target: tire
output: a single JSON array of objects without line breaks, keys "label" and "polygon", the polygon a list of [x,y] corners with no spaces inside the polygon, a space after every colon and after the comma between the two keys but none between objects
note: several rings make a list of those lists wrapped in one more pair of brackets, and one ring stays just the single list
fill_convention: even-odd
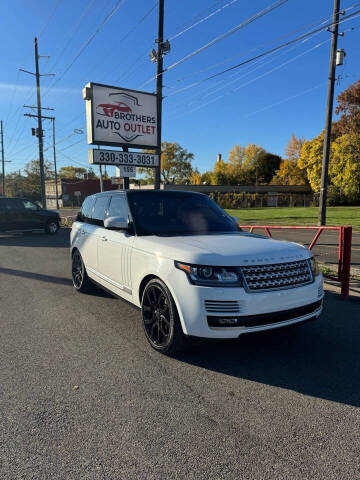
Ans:
[{"label": "tire", "polygon": [[60,229],[59,222],[56,220],[48,220],[45,226],[45,233],[49,235],[55,235],[58,231]]},{"label": "tire", "polygon": [[183,333],[176,306],[171,294],[164,282],[156,278],[149,281],[144,290],[142,297],[141,307],[144,332],[147,340],[154,349],[166,355],[171,355],[183,349],[185,345],[185,337]]},{"label": "tire", "polygon": [[93,285],[88,276],[86,270],[82,257],[79,250],[75,250],[72,255],[72,280],[74,288],[79,292],[84,293],[91,291],[93,287]]}]

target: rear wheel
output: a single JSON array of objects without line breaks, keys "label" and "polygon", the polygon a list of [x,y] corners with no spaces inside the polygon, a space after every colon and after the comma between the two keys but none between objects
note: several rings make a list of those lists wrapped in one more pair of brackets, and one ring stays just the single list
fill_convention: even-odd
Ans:
[{"label": "rear wheel", "polygon": [[142,298],[142,315],[144,331],[147,339],[151,346],[156,350],[164,354],[170,355],[182,349],[185,343],[185,337],[183,333],[175,303],[170,292],[165,284],[159,279],[152,279],[145,287]]},{"label": "rear wheel", "polygon": [[75,250],[72,256],[72,277],[73,285],[76,290],[80,292],[86,292],[90,291],[93,286],[87,274],[85,266],[83,260],[79,251]]},{"label": "rear wheel", "polygon": [[59,226],[59,222],[56,220],[48,220],[45,226],[45,232],[50,235],[55,235],[58,231],[60,227]]}]

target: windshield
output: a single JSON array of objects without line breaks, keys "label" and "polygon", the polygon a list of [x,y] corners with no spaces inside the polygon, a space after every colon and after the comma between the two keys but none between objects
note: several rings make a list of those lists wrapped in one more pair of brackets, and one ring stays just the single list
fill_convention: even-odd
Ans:
[{"label": "windshield", "polygon": [[137,235],[188,235],[203,234],[221,232],[236,232],[237,228],[231,218],[213,201],[208,196],[193,193],[181,192],[132,192],[128,194],[129,203],[135,225]]}]

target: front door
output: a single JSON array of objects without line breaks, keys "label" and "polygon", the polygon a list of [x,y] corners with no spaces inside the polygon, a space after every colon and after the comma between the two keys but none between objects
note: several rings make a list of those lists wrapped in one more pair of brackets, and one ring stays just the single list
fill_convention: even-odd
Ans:
[{"label": "front door", "polygon": [[[123,231],[110,230],[104,229],[100,236],[98,243],[98,271],[102,278],[113,287],[119,290],[119,294],[125,296],[132,295],[131,260],[131,253],[134,237]],[[108,211],[108,217],[121,217],[124,221],[128,220],[129,215],[126,196],[120,193],[112,195]]]},{"label": "front door", "polygon": [[41,208],[37,205],[29,200],[23,199],[18,199],[19,203],[19,215],[24,229],[40,229],[44,228],[45,216],[41,214]]}]

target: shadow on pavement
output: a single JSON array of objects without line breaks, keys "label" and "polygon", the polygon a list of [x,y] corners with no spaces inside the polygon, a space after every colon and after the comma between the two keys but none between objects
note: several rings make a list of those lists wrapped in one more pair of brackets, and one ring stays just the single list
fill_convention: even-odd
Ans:
[{"label": "shadow on pavement", "polygon": [[359,346],[360,342],[360,310],[358,301],[341,301],[338,295],[327,292],[324,311],[318,320],[301,326],[242,336],[238,340],[222,341],[200,341],[176,358],[181,361],[203,368],[235,377],[288,389],[307,395],[354,406],[360,406],[360,390],[359,386],[360,370]]},{"label": "shadow on pavement", "polygon": [[56,235],[52,236],[44,233],[36,233],[12,234],[0,234],[0,246],[8,246],[31,247],[54,248],[70,248],[70,229],[66,228],[61,228]]},{"label": "shadow on pavement", "polygon": [[68,278],[51,276],[51,275],[35,273],[36,272],[28,272],[21,270],[6,268],[0,267],[0,274],[4,274],[21,277],[30,279],[59,284],[66,285],[72,285],[72,280]]}]

